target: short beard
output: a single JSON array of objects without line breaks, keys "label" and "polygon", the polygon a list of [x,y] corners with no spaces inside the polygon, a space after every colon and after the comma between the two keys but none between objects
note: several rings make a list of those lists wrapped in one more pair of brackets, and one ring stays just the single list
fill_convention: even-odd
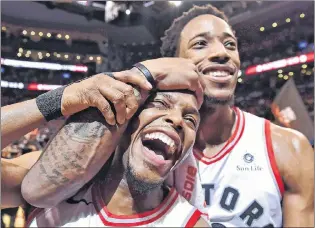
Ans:
[{"label": "short beard", "polygon": [[211,108],[212,107],[218,105],[228,105],[233,106],[234,104],[234,94],[231,94],[228,98],[224,99],[219,99],[215,97],[209,96],[204,95],[204,101],[202,105],[203,109]]},{"label": "short beard", "polygon": [[137,173],[134,170],[130,165],[128,161],[127,163],[127,167],[125,171],[125,177],[127,181],[129,187],[132,194],[140,195],[147,194],[151,191],[162,186],[163,182],[164,181],[158,182],[148,182],[144,180],[142,180],[137,177]]}]

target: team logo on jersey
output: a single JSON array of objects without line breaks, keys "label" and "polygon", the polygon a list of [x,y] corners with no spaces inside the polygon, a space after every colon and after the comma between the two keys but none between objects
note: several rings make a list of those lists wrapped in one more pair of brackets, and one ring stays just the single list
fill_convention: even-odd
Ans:
[{"label": "team logo on jersey", "polygon": [[246,153],[243,157],[244,161],[247,163],[252,163],[254,160],[254,156],[252,154],[248,153]]},{"label": "team logo on jersey", "polygon": [[263,169],[262,167],[256,164],[255,164],[254,160],[254,156],[252,154],[248,153],[246,153],[245,155],[244,153],[243,159],[245,163],[244,165],[244,163],[240,165],[237,165],[236,168],[237,171],[262,171]]}]

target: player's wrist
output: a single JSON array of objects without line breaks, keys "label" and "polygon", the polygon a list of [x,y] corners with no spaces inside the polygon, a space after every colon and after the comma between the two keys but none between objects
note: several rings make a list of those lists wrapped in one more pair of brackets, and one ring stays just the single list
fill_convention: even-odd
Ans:
[{"label": "player's wrist", "polygon": [[44,117],[46,121],[48,121],[56,119],[63,116],[62,112],[61,111],[61,105],[62,97],[64,90],[66,87],[65,85],[54,90],[47,92],[36,97],[36,104],[39,110]]}]

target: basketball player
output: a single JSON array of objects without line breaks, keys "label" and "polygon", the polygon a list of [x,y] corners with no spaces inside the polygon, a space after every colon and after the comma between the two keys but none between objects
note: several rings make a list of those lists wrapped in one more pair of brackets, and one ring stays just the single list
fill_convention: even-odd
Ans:
[{"label": "basketball player", "polygon": [[[294,130],[277,126],[266,120],[242,111],[236,107],[232,107],[240,62],[236,37],[223,13],[210,5],[202,7],[194,7],[174,21],[170,29],[166,31],[161,50],[163,55],[168,58],[149,60],[142,62],[151,73],[157,83],[157,87],[171,87],[175,89],[180,80],[197,79],[188,67],[193,62],[200,77],[200,83],[205,87],[204,94],[205,99],[201,111],[201,123],[193,153],[199,161],[199,166],[212,226],[223,227],[281,227],[314,227],[314,213],[314,152],[305,136]],[[139,78],[144,78],[141,73],[134,71],[133,77],[137,74]],[[119,81],[122,73],[115,73],[115,78]],[[167,81],[161,82],[167,76]],[[183,59],[187,60],[185,65]]]},{"label": "basketball player", "polygon": [[[245,112],[236,107],[232,107],[240,62],[236,37],[224,13],[212,6],[208,5],[201,7],[195,6],[174,21],[170,28],[166,31],[161,50],[164,57],[173,57],[172,68],[166,62],[162,63],[161,59],[154,61],[150,60],[142,62],[151,72],[158,83],[161,75],[168,75],[181,70],[176,67],[175,61],[180,62],[182,58],[189,59],[196,65],[201,84],[205,87],[204,92],[204,102],[200,111],[201,117],[201,122],[194,148],[194,155],[199,161],[199,171],[201,176],[206,197],[206,202],[213,227],[314,227],[314,152],[305,136],[297,131],[275,125],[264,119]],[[192,74],[182,73],[183,79]],[[175,82],[172,87],[176,89]],[[174,81],[179,79],[174,76]]]},{"label": "basketball player", "polygon": [[240,63],[236,38],[224,13],[209,5],[202,7],[194,7],[175,20],[165,34],[161,51],[166,56],[177,56],[193,60],[201,74],[201,80],[205,86],[205,99],[201,112],[201,123],[194,148],[195,157],[199,160],[199,171],[201,176],[213,227],[281,227],[314,227],[314,152],[305,136],[294,130],[277,126],[264,119],[231,107],[235,90]]},{"label": "basketball player", "polygon": [[[314,159],[314,153],[306,138],[299,132],[277,126],[263,119],[244,112],[237,108],[231,108],[235,89],[240,62],[238,53],[237,40],[224,14],[210,5],[202,7],[194,7],[190,11],[174,21],[163,40],[162,52],[165,58],[141,62],[151,73],[156,82],[159,89],[182,89],[187,86],[196,92],[199,85],[196,81],[200,79],[200,83],[205,87],[205,101],[201,111],[201,126],[198,131],[194,154],[200,161],[199,165],[209,211],[214,226],[270,226],[313,227],[314,175],[313,171]],[[127,82],[126,78],[143,80],[144,76],[139,72],[135,70],[115,73],[115,78],[120,81]]]},{"label": "basketball player", "polygon": [[[192,92],[182,91],[180,92],[159,92],[147,101],[139,115],[136,116],[128,127],[113,155],[99,173],[99,175],[73,197],[60,203],[53,208],[43,209],[36,209],[30,213],[28,225],[32,227],[83,226],[87,227],[106,226],[159,226],[176,227],[209,226],[201,217],[201,213],[191,205],[173,189],[169,189],[163,182],[171,171],[175,169],[184,157],[186,157],[194,142],[199,123],[199,116],[197,99]],[[82,120],[83,112],[71,117],[71,121],[59,131],[46,150],[27,175],[34,175],[35,171],[38,175],[37,182],[42,179],[41,174],[48,176],[51,169],[65,178],[71,178],[69,169],[79,168],[79,163],[75,164],[68,156],[83,157],[84,161],[89,159],[77,148],[68,149],[68,141],[72,140],[88,146],[90,150],[94,150],[94,144],[88,143],[104,130],[104,118],[94,119],[94,129],[86,133],[86,128],[78,123],[86,122],[86,119]],[[56,157],[61,154],[50,153],[56,146],[63,152],[63,161]],[[85,111],[95,116],[96,109],[89,109]],[[105,163],[107,155],[97,158]],[[54,179],[50,176],[51,182],[59,180]],[[22,197],[13,196],[12,200]],[[67,165],[67,169],[63,169],[63,165]],[[104,142],[109,137],[103,137]],[[72,154],[76,149],[78,154]],[[63,138],[68,138],[67,142]]]}]

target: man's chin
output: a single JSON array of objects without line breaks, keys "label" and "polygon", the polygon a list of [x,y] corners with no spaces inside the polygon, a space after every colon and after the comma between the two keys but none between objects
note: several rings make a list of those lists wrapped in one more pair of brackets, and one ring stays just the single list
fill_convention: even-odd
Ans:
[{"label": "man's chin", "polygon": [[202,106],[205,108],[214,106],[219,105],[230,105],[230,106],[234,105],[234,94],[228,94],[230,95],[222,96],[206,95],[204,97],[204,101]]},{"label": "man's chin", "polygon": [[154,179],[152,178],[146,177],[137,172],[136,170],[129,165],[128,166],[125,172],[125,175],[127,182],[133,193],[138,194],[144,194],[149,192],[161,186],[164,181],[162,178],[152,180]]}]

